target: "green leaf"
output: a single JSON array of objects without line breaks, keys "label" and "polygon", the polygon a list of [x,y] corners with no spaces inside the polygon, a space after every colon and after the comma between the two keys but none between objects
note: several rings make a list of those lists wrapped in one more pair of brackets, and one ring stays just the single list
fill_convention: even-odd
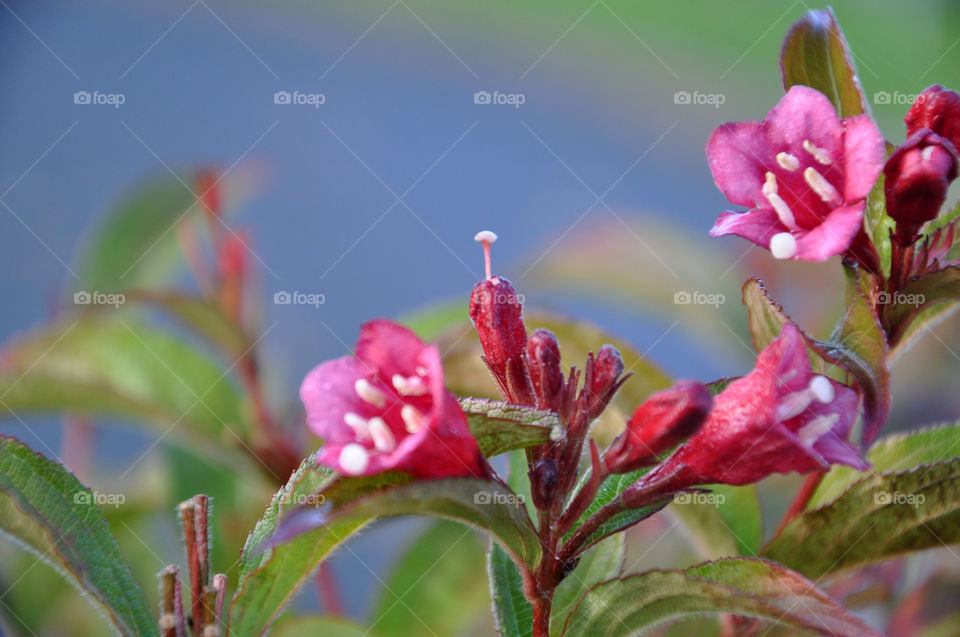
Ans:
[{"label": "green leaf", "polygon": [[876,249],[879,258],[881,271],[884,277],[890,277],[892,262],[892,252],[891,233],[895,227],[895,221],[886,213],[884,183],[885,178],[883,173],[881,172],[876,183],[867,198],[864,214],[864,230]]},{"label": "green leaf", "polygon": [[675,499],[670,509],[685,525],[704,557],[713,558],[741,555],[756,556],[760,549],[763,537],[763,524],[760,500],[755,486],[710,485],[706,487],[712,491],[709,498],[682,503]]},{"label": "green leaf", "polygon": [[[931,464],[945,460],[945,453],[960,451],[960,424],[947,424],[884,437],[875,442],[868,452],[866,458],[871,465],[871,471],[875,473],[887,473],[905,471],[920,465]],[[864,477],[864,473],[847,466],[835,465],[824,477],[808,504],[808,509],[815,509],[827,505],[839,497],[853,484]]]},{"label": "green leaf", "polygon": [[860,273],[854,266],[845,266],[845,310],[827,345],[827,354],[845,368],[855,378],[863,393],[864,399],[864,424],[863,439],[865,444],[872,442],[885,422],[889,413],[891,400],[890,389],[891,376],[887,365],[888,349],[885,333],[880,323],[873,301],[867,297],[860,283]]},{"label": "green leaf", "polygon": [[551,613],[551,635],[559,635],[568,616],[581,596],[600,582],[619,576],[624,566],[625,554],[625,534],[620,533],[607,538],[584,553],[575,569],[559,584],[554,595]]},{"label": "green leaf", "polygon": [[[302,616],[300,617],[284,617],[277,621],[276,625],[270,632],[271,637],[302,637],[308,635],[312,637],[366,637],[371,634],[367,629],[347,619],[336,617],[314,616]],[[235,634],[232,626],[229,634]]]},{"label": "green leaf", "polygon": [[248,339],[233,321],[226,316],[217,305],[204,299],[190,296],[177,292],[141,290],[132,290],[125,293],[127,303],[133,304],[140,303],[157,308],[222,348],[231,358],[231,362],[247,354],[251,344]]},{"label": "green leaf", "polygon": [[441,520],[431,525],[402,556],[387,579],[376,606],[369,629],[378,636],[399,637],[422,633],[441,636],[465,634],[476,621],[479,614],[487,609],[489,602],[487,590],[483,580],[476,575],[484,570],[483,550],[475,533],[459,524]]},{"label": "green leaf", "polygon": [[336,474],[318,467],[315,458],[311,457],[304,461],[270,502],[263,517],[259,520],[248,538],[239,561],[239,584],[230,606],[230,633],[239,637],[261,635],[267,630],[289,600],[320,564],[341,542],[365,525],[370,520],[357,520],[333,522],[299,535],[291,541],[262,550],[265,542],[274,535],[284,510],[319,501],[316,494],[336,480]]},{"label": "green leaf", "polygon": [[819,91],[828,97],[841,117],[858,115],[869,110],[854,67],[852,56],[831,8],[810,10],[793,25],[787,35],[782,48],[780,61],[784,88],[788,89],[795,85],[806,85]]},{"label": "green leaf", "polygon": [[[540,558],[540,546],[531,522],[521,502],[499,483],[467,478],[443,479],[395,486],[398,481],[410,478],[395,473],[359,478],[341,478],[317,465],[314,457],[306,460],[274,498],[248,539],[240,560],[240,585],[230,606],[231,633],[240,636],[259,635],[270,626],[287,602],[326,557],[349,536],[376,518],[419,514],[456,520],[485,530],[527,563],[535,564]],[[332,510],[319,512],[323,521],[288,540],[276,541],[278,524],[289,510],[328,503]],[[276,543],[265,545],[272,537]]]},{"label": "green leaf", "polygon": [[[564,538],[567,539],[590,517],[604,506],[614,501],[630,486],[650,469],[645,468],[632,472],[608,476],[601,485],[594,499]],[[661,509],[666,503],[664,502],[640,508],[624,510],[612,516],[598,527],[582,545],[588,547],[606,537],[630,527]]]},{"label": "green leaf", "polygon": [[224,448],[237,447],[248,430],[243,398],[220,365],[213,362],[188,343],[155,328],[92,314],[72,320],[38,328],[7,342],[0,354],[0,410],[14,413],[24,410],[62,410],[80,413],[109,414],[151,424],[158,430],[200,446],[213,456],[233,462],[248,462],[241,453],[225,453]]},{"label": "green leaf", "polygon": [[141,185],[106,216],[95,232],[94,237],[86,250],[79,269],[80,279],[79,287],[88,291],[111,292],[136,287],[148,287],[166,279],[179,255],[177,227],[180,223],[189,223],[199,210],[193,193],[176,177],[167,176]]},{"label": "green leaf", "polygon": [[558,439],[563,435],[558,416],[554,413],[492,400],[472,398],[461,398],[459,402],[466,415],[471,430],[485,456],[491,457],[517,449],[546,444]]},{"label": "green leaf", "polygon": [[904,472],[870,475],[853,484],[836,500],[825,506],[805,512],[791,521],[779,536],[765,550],[765,556],[789,566],[810,577],[819,577],[845,569],[856,568],[914,551],[943,546],[960,541],[960,457],[948,461],[916,467]]},{"label": "green leaf", "polygon": [[756,559],[737,558],[709,562],[684,570],[664,571],[656,570],[602,583],[586,594],[568,620],[563,634],[570,637],[596,635],[615,637],[634,635],[668,620],[701,613],[729,613],[760,618],[806,633],[856,637],[879,635],[808,580],[778,564]]},{"label": "green leaf", "polygon": [[488,573],[490,584],[490,592],[496,628],[502,637],[530,637],[532,633],[533,613],[531,604],[523,595],[522,577],[517,566],[498,544],[492,543],[488,555]]},{"label": "green leaf", "polygon": [[[617,347],[623,356],[626,368],[634,374],[619,391],[608,409],[595,423],[592,433],[601,448],[623,430],[623,424],[633,412],[650,394],[670,386],[671,379],[632,346],[585,321],[577,321],[544,312],[525,311],[525,321],[528,329],[545,328],[553,331],[561,344],[564,365],[583,367],[588,351],[596,351],[604,344],[611,344]],[[481,359],[482,351],[473,326],[466,322],[449,330],[437,340],[440,351],[444,353],[443,363],[448,386],[455,394],[493,398],[499,397],[497,390]]]},{"label": "green leaf", "polygon": [[12,438],[0,437],[0,530],[62,574],[73,585],[89,594],[91,602],[102,610],[121,635],[158,635],[157,627],[143,592],[130,573],[92,492],[60,465],[45,458]]},{"label": "green leaf", "polygon": [[531,567],[538,563],[541,555],[540,542],[523,502],[511,491],[497,482],[472,478],[446,478],[413,483],[381,491],[361,498],[334,512],[331,521],[405,515],[426,515],[458,521],[485,531],[500,542],[512,556]]},{"label": "green leaf", "polygon": [[784,325],[793,321],[786,314],[781,306],[772,299],[761,280],[755,277],[751,277],[744,284],[742,290],[742,302],[747,307],[750,332],[755,350],[759,352],[775,340],[781,333]]},{"label": "green leaf", "polygon": [[891,297],[893,305],[886,310],[885,319],[892,329],[891,342],[895,343],[904,339],[913,323],[921,313],[942,305],[956,303],[960,298],[960,266],[954,265],[909,281],[898,294]]}]

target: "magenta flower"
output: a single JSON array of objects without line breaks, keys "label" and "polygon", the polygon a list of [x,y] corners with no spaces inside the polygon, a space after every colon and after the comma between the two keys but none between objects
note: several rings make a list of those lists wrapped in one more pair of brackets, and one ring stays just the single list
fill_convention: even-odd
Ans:
[{"label": "magenta flower", "polygon": [[759,354],[755,370],[733,382],[714,399],[712,411],[699,431],[682,446],[655,471],[660,477],[671,476],[671,482],[683,487],[701,484],[721,483],[739,485],[755,482],[773,473],[805,473],[827,469],[834,463],[845,464],[861,470],[867,468],[856,449],[846,438],[857,415],[858,395],[853,389],[812,372],[804,340],[798,328],[788,323],[779,337]]},{"label": "magenta flower", "polygon": [[737,235],[771,251],[775,258],[822,261],[847,251],[861,227],[866,198],[884,165],[884,138],[870,116],[862,115],[840,119],[826,96],[810,87],[797,85],[791,88],[764,120],[725,124],[714,131],[707,144],[706,155],[717,186],[732,203],[750,208],[747,212],[727,211],[720,215],[711,231],[711,236]]},{"label": "magenta flower", "polygon": [[487,467],[455,396],[446,390],[438,349],[425,344],[410,330],[388,320],[380,319],[363,324],[354,354],[323,363],[308,373],[300,388],[300,395],[307,412],[307,423],[313,432],[325,441],[319,455],[319,462],[349,476],[371,475],[390,470],[401,470],[422,478],[433,478],[471,475],[482,477],[487,476]]}]

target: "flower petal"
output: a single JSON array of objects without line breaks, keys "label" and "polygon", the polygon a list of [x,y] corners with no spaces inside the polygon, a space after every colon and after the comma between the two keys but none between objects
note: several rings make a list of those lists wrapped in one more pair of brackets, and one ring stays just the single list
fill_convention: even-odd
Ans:
[{"label": "flower petal", "polygon": [[766,132],[766,126],[764,122],[748,121],[722,125],[713,131],[706,145],[706,155],[715,183],[731,203],[751,208],[757,207],[763,203],[762,188],[767,168],[774,160],[775,152],[770,152]]},{"label": "flower petal", "polygon": [[885,142],[882,134],[874,121],[867,114],[844,118],[844,144],[843,167],[846,178],[843,194],[846,201],[856,201],[865,198],[873,187],[885,162]]},{"label": "flower petal", "polygon": [[799,156],[803,151],[803,141],[808,141],[834,158],[839,158],[842,151],[843,128],[832,104],[824,94],[812,88],[801,85],[794,85],[767,116],[770,138],[786,144]]},{"label": "flower petal", "polygon": [[824,261],[833,256],[844,253],[850,246],[857,233],[862,226],[865,203],[861,202],[834,209],[821,224],[813,229],[797,237],[797,251],[794,258],[807,261]]},{"label": "flower petal", "polygon": [[780,221],[776,213],[771,208],[759,208],[745,212],[727,211],[719,216],[710,232],[710,236],[717,237],[732,234],[746,239],[768,250],[773,235],[789,231]]}]

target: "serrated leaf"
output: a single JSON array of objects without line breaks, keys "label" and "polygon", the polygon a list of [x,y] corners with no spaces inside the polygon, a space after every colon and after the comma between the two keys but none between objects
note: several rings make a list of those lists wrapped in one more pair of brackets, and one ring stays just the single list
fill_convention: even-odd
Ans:
[{"label": "serrated leaf", "polygon": [[121,635],[158,635],[157,627],[143,592],[132,576],[92,492],[60,465],[45,458],[12,438],[0,436],[0,530],[64,575],[70,583],[89,594],[89,599],[101,610]]},{"label": "serrated leaf", "polygon": [[909,281],[898,294],[890,298],[895,304],[886,310],[885,319],[892,330],[891,342],[901,341],[906,335],[914,322],[920,314],[946,304],[956,303],[960,298],[960,265],[953,265]]},{"label": "serrated leaf", "polygon": [[442,520],[433,524],[406,550],[388,576],[378,599],[368,630],[380,637],[403,637],[424,632],[439,636],[465,634],[476,621],[479,614],[488,608],[488,595],[483,580],[476,575],[484,569],[483,551],[477,536],[471,530],[457,523]]},{"label": "serrated leaf", "polygon": [[530,637],[532,633],[533,613],[531,603],[523,596],[522,585],[522,577],[518,568],[506,552],[497,543],[492,543],[488,555],[488,576],[490,583],[492,606],[495,624],[501,637]]},{"label": "serrated leaf", "polygon": [[943,546],[960,541],[960,457],[946,461],[917,467],[900,473],[872,474],[851,485],[841,496],[826,506],[808,511],[793,519],[766,549],[764,555],[811,577],[819,577],[845,569],[856,568],[914,551]]},{"label": "serrated leaf", "polygon": [[757,559],[735,558],[704,563],[685,570],[665,571],[656,570],[602,583],[586,594],[568,620],[564,635],[572,637],[594,635],[621,637],[638,634],[651,627],[669,620],[700,613],[729,613],[760,618],[807,633],[855,637],[879,635],[805,578],[778,564]]},{"label": "serrated leaf", "polygon": [[[872,473],[887,473],[905,471],[917,466],[936,463],[947,459],[945,454],[960,453],[960,424],[947,424],[884,437],[876,441],[866,454],[866,459],[870,464]],[[817,490],[808,503],[808,509],[815,509],[826,505],[840,497],[848,487],[864,477],[864,473],[847,466],[835,465],[823,478]]]},{"label": "serrated leaf", "polygon": [[173,437],[187,440],[222,460],[247,463],[246,454],[226,452],[224,448],[235,447],[248,429],[244,400],[221,365],[212,361],[190,344],[168,333],[138,323],[115,320],[93,314],[38,328],[7,342],[0,353],[0,389],[3,395],[0,412],[41,411],[66,411],[121,416],[142,424],[148,424]]},{"label": "serrated leaf", "polygon": [[473,398],[460,398],[459,403],[466,415],[471,431],[476,439],[484,456],[491,457],[513,450],[546,444],[563,435],[558,416],[554,413],[493,400]]},{"label": "serrated leaf", "polygon": [[624,566],[625,554],[625,534],[620,533],[607,538],[584,553],[576,567],[558,586],[554,594],[552,605],[550,631],[551,635],[559,635],[568,616],[582,595],[599,583],[619,576]]},{"label": "serrated leaf", "polygon": [[869,110],[856,73],[851,53],[831,8],[809,10],[805,16],[792,25],[783,44],[780,61],[784,88],[788,89],[797,84],[812,87],[828,97],[841,117],[858,115]]},{"label": "serrated leaf", "polygon": [[755,486],[707,485],[713,496],[706,501],[696,500],[681,503],[674,501],[669,510],[676,515],[685,526],[705,558],[714,558],[741,555],[756,556],[760,549],[763,537],[763,520],[759,497]]}]

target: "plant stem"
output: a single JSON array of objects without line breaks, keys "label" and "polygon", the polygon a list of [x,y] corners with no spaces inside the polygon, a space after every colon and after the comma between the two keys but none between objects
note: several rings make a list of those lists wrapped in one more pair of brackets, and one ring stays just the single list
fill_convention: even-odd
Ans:
[{"label": "plant stem", "polygon": [[818,487],[824,476],[824,472],[817,472],[808,476],[806,480],[798,492],[790,507],[786,512],[780,522],[773,536],[773,540],[780,535],[787,525],[792,520],[805,510],[812,496]]}]

